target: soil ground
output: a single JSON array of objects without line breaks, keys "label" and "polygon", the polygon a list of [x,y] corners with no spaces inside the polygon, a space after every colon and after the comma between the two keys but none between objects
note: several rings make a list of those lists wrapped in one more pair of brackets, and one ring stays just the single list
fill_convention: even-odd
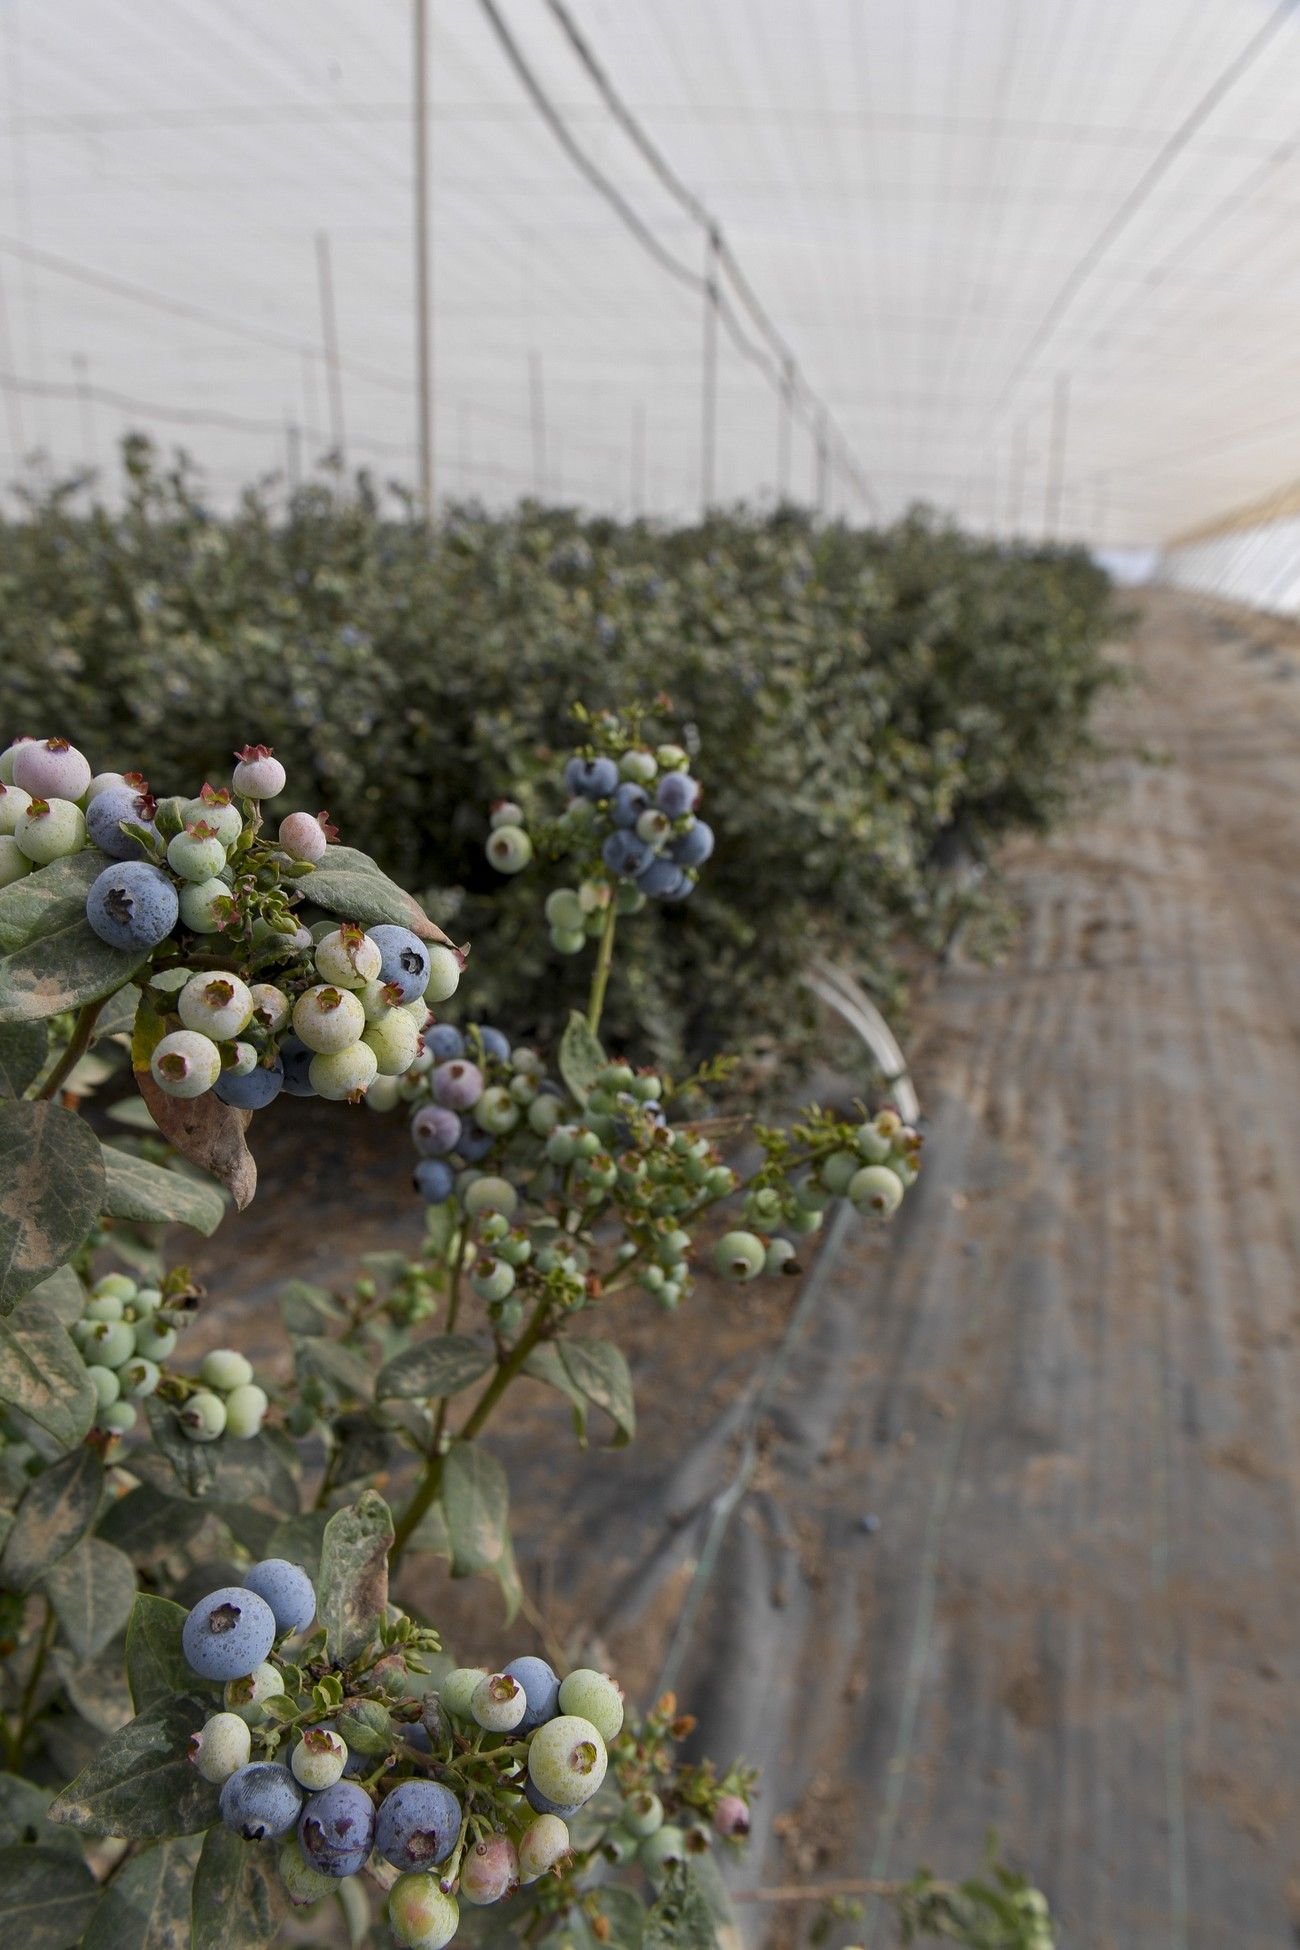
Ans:
[{"label": "soil ground", "polygon": [[[977,1866],[987,1833],[1049,1893],[1066,1950],[1273,1950],[1300,1942],[1300,1342],[1300,632],[1156,591],[1119,653],[1136,677],[1104,726],[1117,745],[1099,805],[1062,837],[1017,848],[1004,862],[1025,917],[1013,954],[997,968],[950,965],[918,1009],[914,1064],[927,1120],[926,1172],[892,1231],[837,1221],[804,1294],[703,1291],[678,1317],[631,1313],[621,1332],[633,1358],[642,1434],[630,1450],[574,1450],[557,1399],[526,1383],[519,1413],[489,1439],[511,1471],[522,1570],[535,1616],[574,1653],[596,1651],[645,1699],[668,1678],[701,1721],[700,1747],[764,1767],[755,1837],[735,1889],[907,1873],[919,1862],[956,1877]],[[402,1137],[376,1119],[348,1121],[296,1107],[292,1128],[267,1117],[263,1196],[202,1249],[199,1268],[218,1297],[202,1337],[221,1339],[223,1293],[258,1307],[291,1269],[333,1282],[360,1251],[418,1237]],[[413,1586],[452,1642],[487,1656],[533,1643],[532,1627],[500,1628],[493,1592],[422,1571]],[[807,1941],[814,1905],[745,1907],[753,1937]],[[893,1924],[870,1909],[827,1940],[887,1946]]]}]

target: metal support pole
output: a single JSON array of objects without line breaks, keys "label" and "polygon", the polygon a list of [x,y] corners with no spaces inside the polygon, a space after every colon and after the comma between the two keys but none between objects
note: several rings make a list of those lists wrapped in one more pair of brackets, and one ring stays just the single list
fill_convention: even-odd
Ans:
[{"label": "metal support pole", "polygon": [[413,0],[413,74],[415,285],[418,414],[419,418],[419,497],[425,522],[432,520],[435,503],[433,365],[431,290],[429,121],[428,116],[428,0]]},{"label": "metal support pole", "polygon": [[1069,411],[1069,375],[1059,374],[1054,385],[1048,468],[1045,498],[1045,529],[1049,538],[1056,538],[1060,531]]},{"label": "metal support pole", "polygon": [[541,356],[535,352],[529,352],[529,381],[534,490],[536,497],[540,500],[545,499],[547,476],[545,408]]},{"label": "metal support pole", "polygon": [[1027,458],[1027,425],[1023,421],[1018,425],[1013,439],[1009,475],[1009,533],[1012,539],[1017,538],[1022,529],[1024,493]]},{"label": "metal support pole", "polygon": [[78,353],[72,355],[79,404],[84,467],[92,470],[96,465],[96,448],[93,403],[90,388],[88,360],[84,354]]},{"label": "metal support pole", "polygon": [[779,504],[789,500],[793,407],[793,359],[788,355],[783,364],[778,416],[777,485],[777,497]]},{"label": "metal support pole", "polygon": [[826,515],[830,482],[830,452],[825,417],[823,413],[818,419],[816,441],[816,478],[815,503],[818,514]]},{"label": "metal support pole", "polygon": [[717,416],[717,347],[718,295],[717,274],[719,243],[717,232],[711,229],[706,241],[702,403],[701,513],[706,515],[713,502],[715,489]]},{"label": "metal support pole", "polygon": [[291,496],[296,494],[301,484],[301,466],[302,438],[301,429],[295,421],[287,419],[285,429],[286,451],[286,472],[289,491]]},{"label": "metal support pole", "polygon": [[639,402],[633,410],[631,446],[631,504],[633,516],[639,518],[644,511],[645,499],[645,407]]},{"label": "metal support pole", "polygon": [[345,461],[346,441],[336,313],[334,299],[330,246],[327,234],[322,231],[316,234],[316,252],[328,396],[331,443],[341,461]]}]

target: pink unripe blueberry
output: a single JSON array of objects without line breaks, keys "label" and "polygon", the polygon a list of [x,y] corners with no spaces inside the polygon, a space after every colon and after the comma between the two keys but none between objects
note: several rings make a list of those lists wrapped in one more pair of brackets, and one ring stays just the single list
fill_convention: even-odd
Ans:
[{"label": "pink unripe blueberry", "polygon": [[749,1835],[751,1824],[750,1810],[747,1803],[739,1795],[727,1794],[720,1798],[714,1811],[714,1827],[720,1835],[729,1839],[741,1839]]},{"label": "pink unripe blueberry", "polygon": [[13,782],[35,798],[77,800],[85,794],[91,782],[91,767],[83,755],[64,738],[53,738],[43,741],[25,741],[15,750],[13,762]]},{"label": "pink unripe blueberry", "polygon": [[433,1094],[437,1102],[458,1112],[471,1108],[483,1094],[484,1080],[479,1067],[466,1059],[456,1058],[434,1067],[431,1080]]},{"label": "pink unripe blueberry", "polygon": [[442,1891],[438,1876],[424,1871],[400,1876],[388,1894],[388,1923],[395,1941],[407,1950],[444,1950],[456,1934],[459,1923],[459,1910],[455,1898]]},{"label": "pink unripe blueberry", "polygon": [[287,779],[284,767],[273,755],[271,747],[262,745],[248,745],[235,754],[237,761],[232,777],[233,790],[242,795],[256,800],[275,798],[284,788]]},{"label": "pink unripe blueberry", "polygon": [[519,1864],[514,1846],[507,1835],[495,1835],[468,1848],[462,1859],[460,1871],[460,1894],[462,1899],[478,1906],[488,1906],[502,1899],[519,1882]]},{"label": "pink unripe blueberry", "polygon": [[301,811],[289,815],[281,822],[278,834],[279,847],[294,859],[315,865],[323,858],[329,842],[323,819],[325,815],[317,816]]}]

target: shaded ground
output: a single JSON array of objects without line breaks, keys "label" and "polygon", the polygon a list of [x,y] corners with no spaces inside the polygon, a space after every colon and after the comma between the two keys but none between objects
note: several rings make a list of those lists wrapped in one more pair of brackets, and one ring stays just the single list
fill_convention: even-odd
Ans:
[{"label": "shaded ground", "polygon": [[[919,1860],[952,1875],[974,1866],[989,1828],[1050,1893],[1068,1950],[1273,1950],[1300,1941],[1300,1525],[1300,1202],[1300,682],[1297,632],[1155,595],[1129,654],[1142,683],[1112,709],[1112,731],[1152,752],[1117,761],[1103,810],[1056,843],[1022,848],[1009,864],[1026,913],[1018,948],[998,970],[949,968],[921,1012],[916,1068],[929,1120],[926,1172],[897,1230],[839,1227],[790,1336],[791,1295],[703,1294],[671,1327],[643,1312],[630,1332],[644,1435],[630,1451],[574,1454],[553,1401],[535,1390],[494,1446],[511,1468],[528,1591],[561,1637],[591,1618],[615,1667],[648,1694],[669,1667],[710,1751],[761,1761],[767,1777],[757,1834],[738,1886],[909,1871]],[[417,1233],[396,1134],[356,1119],[340,1158],[335,1114],[320,1113],[320,1138],[265,1146],[266,1195],[202,1249],[214,1288],[259,1295],[287,1271],[303,1213],[310,1274],[327,1277],[356,1250]],[[488,1592],[431,1579],[426,1597],[451,1637],[504,1648]],[[707,1580],[709,1522],[740,1465],[749,1470]],[[870,1914],[830,1939],[884,1946],[890,1927]],[[797,1908],[772,1912],[777,1936],[792,1941],[813,1915]]]}]

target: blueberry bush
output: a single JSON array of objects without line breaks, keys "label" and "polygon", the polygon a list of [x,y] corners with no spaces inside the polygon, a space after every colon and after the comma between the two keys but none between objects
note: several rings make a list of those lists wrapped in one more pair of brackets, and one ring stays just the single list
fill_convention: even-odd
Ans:
[{"label": "blueberry bush", "polygon": [[255,722],[313,806],[328,804],[342,829],[478,952],[477,1006],[530,1040],[554,1042],[563,1028],[561,946],[536,924],[526,887],[502,884],[483,854],[483,807],[551,771],[569,736],[572,700],[619,712],[666,691],[691,749],[709,752],[708,823],[728,837],[695,901],[661,906],[613,977],[606,1008],[614,1039],[676,1067],[758,1039],[793,1051],[810,1021],[796,979],[814,951],[844,958],[879,995],[892,998],[915,947],[942,944],[971,907],[996,907],[995,876],[977,872],[1005,833],[1049,828],[1064,814],[1091,746],[1090,705],[1115,674],[1103,651],[1111,623],[1106,579],[1081,550],[986,544],[917,515],[883,532],[816,526],[806,515],[725,513],[677,530],[526,505],[508,516],[459,509],[430,540],[421,523],[386,516],[369,482],[304,487],[284,520],[278,495],[251,491],[232,518],[213,517],[184,464],[166,470],[141,440],[126,446],[126,505],[90,510],[71,484],[54,484],[0,531],[0,653],[12,725],[34,731],[55,722],[87,749],[116,751],[171,793],[221,769]]},{"label": "blueberry bush", "polygon": [[[605,1008],[620,956],[664,908],[685,908],[707,889],[716,843],[685,741],[644,713],[580,712],[577,749],[545,778],[531,765],[484,821],[490,866],[532,899],[536,929],[587,978],[552,1056],[480,1020],[449,1018],[471,959],[321,811],[268,816],[288,777],[270,745],[237,743],[228,779],[161,798],[138,773],[99,772],[66,737],[19,738],[0,757],[0,1531],[0,1890],[32,1950],[253,1950],[281,1939],[441,1949],[462,1929],[486,1941],[708,1949],[731,1917],[718,1859],[743,1848],[756,1779],[741,1760],[722,1769],[682,1749],[694,1723],[669,1695],[634,1713],[610,1673],[522,1651],[498,1670],[457,1660],[428,1621],[390,1597],[389,1578],[416,1554],[495,1581],[511,1620],[520,1608],[504,1468],[479,1439],[524,1374],[559,1391],[581,1441],[596,1413],[626,1442],[636,1430],[632,1376],[610,1328],[620,1304],[684,1305],[703,1252],[726,1280],[789,1279],[834,1198],[888,1220],[920,1170],[921,1138],[888,1106],[843,1118],[814,1106],[785,1126],[738,1119],[718,1097],[727,1065],[715,1057],[680,1078],[607,1052]],[[182,1336],[202,1297],[183,1267],[164,1264],[152,1228],[179,1222],[206,1233],[257,1187],[249,1133],[276,1096],[326,1098],[409,1119],[415,1190],[428,1207],[423,1252],[370,1266],[349,1298],[295,1280],[281,1300],[294,1371],[264,1374],[235,1346],[186,1362]],[[904,1941],[926,1933],[990,1950],[1049,1950],[1053,1932],[1040,1894],[997,1862],[960,1884],[919,1876],[873,1890],[893,1904]],[[93,1134],[72,1086],[94,1050],[124,1053],[160,1160]],[[753,1161],[740,1171],[723,1148],[742,1139]]]}]

